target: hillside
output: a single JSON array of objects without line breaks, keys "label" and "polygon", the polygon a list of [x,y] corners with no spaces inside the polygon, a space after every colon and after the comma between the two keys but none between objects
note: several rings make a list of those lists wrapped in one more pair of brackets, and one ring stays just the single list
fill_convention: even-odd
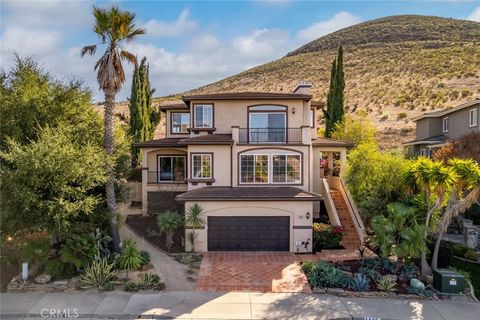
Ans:
[{"label": "hillside", "polygon": [[198,88],[187,93],[200,93],[254,91],[291,92],[297,83],[302,80],[314,83],[313,93],[315,99],[325,100],[329,78],[330,66],[339,45],[343,45],[345,53],[346,104],[347,112],[355,114],[367,114],[379,130],[379,139],[382,146],[388,148],[410,139],[414,136],[414,124],[408,119],[424,111],[448,107],[480,95],[480,23],[468,21],[426,16],[412,16],[387,17],[358,24],[327,35],[311,42],[299,48],[280,59],[248,70],[220,81]]}]

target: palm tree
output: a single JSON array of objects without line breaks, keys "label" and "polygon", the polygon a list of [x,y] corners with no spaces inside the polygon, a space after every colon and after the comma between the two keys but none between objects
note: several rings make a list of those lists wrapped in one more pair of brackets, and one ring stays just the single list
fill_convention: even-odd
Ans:
[{"label": "palm tree", "polygon": [[195,251],[194,243],[197,236],[195,232],[195,229],[201,228],[205,226],[206,222],[204,215],[203,209],[199,204],[195,203],[187,209],[186,214],[186,224],[192,228],[192,230],[190,238],[192,248],[192,252],[196,252]]},{"label": "palm tree", "polygon": [[[431,159],[422,157],[413,162],[409,169],[407,170],[405,178],[407,185],[409,185],[413,193],[417,190],[419,190],[423,193],[427,205],[427,209],[425,221],[424,237],[426,241],[428,236],[430,220],[433,213],[441,208],[445,195],[446,191],[452,183],[452,178],[448,169],[439,161],[432,161]],[[432,271],[427,261],[426,254],[426,249],[421,254],[421,272],[423,276],[430,276]]]},{"label": "palm tree", "polygon": [[476,162],[470,159],[467,160],[454,158],[448,161],[451,171],[452,176],[455,181],[451,189],[449,198],[442,217],[437,227],[437,237],[432,258],[432,269],[437,269],[438,256],[441,240],[443,235],[454,218],[463,213],[475,203],[480,202],[480,167]]},{"label": "palm tree", "polygon": [[171,252],[171,249],[174,243],[173,238],[175,230],[176,230],[184,225],[184,222],[181,216],[176,212],[172,212],[167,210],[159,215],[157,218],[157,223],[161,232],[164,232],[166,236],[165,240],[165,244],[169,252]]},{"label": "palm tree", "polygon": [[[106,49],[104,53],[97,62],[94,68],[97,72],[97,80],[100,90],[104,91],[105,97],[104,128],[104,148],[108,158],[114,155],[114,129],[115,97],[121,88],[125,81],[125,73],[122,65],[122,61],[127,61],[132,63],[136,63],[136,57],[131,53],[123,48],[123,44],[134,40],[136,37],[145,33],[144,29],[135,28],[134,20],[135,14],[128,11],[122,11],[117,6],[113,6],[109,9],[93,7],[93,14],[95,18],[94,32],[99,36],[101,40],[99,44],[106,45]],[[106,166],[108,177],[106,189],[107,206],[112,215],[111,220],[111,227],[113,250],[118,253],[120,240],[118,230],[118,213],[115,192],[115,175],[113,167],[108,160]],[[91,55],[95,54],[98,44],[83,47],[81,51],[82,57],[87,54]]]}]

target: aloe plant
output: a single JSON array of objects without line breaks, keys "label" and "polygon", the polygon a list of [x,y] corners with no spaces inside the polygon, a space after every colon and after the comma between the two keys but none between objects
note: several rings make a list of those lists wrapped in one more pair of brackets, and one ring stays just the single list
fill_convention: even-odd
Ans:
[{"label": "aloe plant", "polygon": [[394,292],[396,289],[396,283],[392,278],[388,277],[382,277],[378,280],[377,284],[377,288],[382,291],[389,292]]}]

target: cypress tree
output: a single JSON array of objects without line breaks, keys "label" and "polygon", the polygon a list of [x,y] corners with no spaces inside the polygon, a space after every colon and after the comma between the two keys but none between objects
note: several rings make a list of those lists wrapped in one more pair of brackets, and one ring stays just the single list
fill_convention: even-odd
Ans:
[{"label": "cypress tree", "polygon": [[[152,97],[155,90],[150,88],[149,75],[149,67],[144,56],[139,66],[135,65],[132,81],[131,95],[129,104],[130,114],[130,124],[129,131],[134,143],[141,142],[153,139],[155,130],[160,120],[160,113],[157,108],[152,105]],[[140,148],[132,147],[131,151],[132,155],[132,168],[141,165],[141,152]]]},{"label": "cypress tree", "polygon": [[327,96],[327,111],[323,110],[324,112],[326,125],[325,134],[326,137],[331,137],[335,124],[343,119],[345,111],[344,110],[344,91],[345,85],[344,81],[343,60],[343,49],[341,45],[338,50],[337,58],[333,61],[332,66],[330,84],[329,90]]}]

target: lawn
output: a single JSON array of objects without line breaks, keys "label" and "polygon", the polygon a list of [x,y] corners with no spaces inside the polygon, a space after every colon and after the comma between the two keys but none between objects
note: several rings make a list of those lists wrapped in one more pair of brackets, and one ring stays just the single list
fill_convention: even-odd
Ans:
[{"label": "lawn", "polygon": [[480,265],[462,260],[456,257],[452,257],[451,266],[456,268],[470,273],[470,277],[472,284],[474,288],[475,296],[480,299]]}]

